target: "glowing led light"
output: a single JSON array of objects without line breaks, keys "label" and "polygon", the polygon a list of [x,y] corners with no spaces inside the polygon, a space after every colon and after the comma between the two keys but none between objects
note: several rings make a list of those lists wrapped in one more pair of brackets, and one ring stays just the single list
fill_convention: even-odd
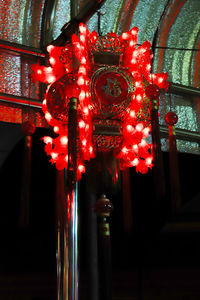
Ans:
[{"label": "glowing led light", "polygon": [[141,54],[145,54],[143,53],[147,50],[145,48],[141,47],[139,50]]},{"label": "glowing led light", "polygon": [[37,71],[38,76],[39,75],[43,73],[42,72],[39,68]]},{"label": "glowing led light", "polygon": [[80,44],[81,43],[76,43],[76,48],[80,50],[82,48]]},{"label": "glowing led light", "polygon": [[137,166],[139,163],[139,159],[137,158],[135,158],[131,163],[132,166]]},{"label": "glowing led light", "polygon": [[137,29],[133,28],[131,31],[132,36],[133,35],[137,35],[138,31]]},{"label": "glowing led light", "polygon": [[81,74],[86,75],[86,68],[84,66],[80,66],[79,69],[79,73],[83,73]]},{"label": "glowing led light", "polygon": [[44,99],[42,103],[44,105],[48,104],[47,103],[46,99]]},{"label": "glowing led light", "polygon": [[53,75],[49,75],[47,78],[48,83],[53,83],[56,79],[57,78]]},{"label": "glowing led light", "polygon": [[46,67],[46,71],[49,73],[53,70],[52,67]]},{"label": "glowing led light", "polygon": [[58,158],[58,153],[52,152],[51,155],[52,159],[55,160]]},{"label": "glowing led light", "polygon": [[89,111],[88,107],[84,107],[83,109],[83,113],[86,115],[90,114],[89,113]]},{"label": "glowing led light", "polygon": [[151,165],[152,163],[153,157],[147,157],[145,161],[146,165]]},{"label": "glowing led light", "polygon": [[61,144],[63,145],[67,145],[68,141],[68,140],[67,136],[62,136],[60,140]]},{"label": "glowing led light", "polygon": [[93,152],[93,147],[91,146],[90,145],[89,150],[90,154],[94,153]]},{"label": "glowing led light", "polygon": [[85,92],[83,91],[81,91],[80,95],[79,93],[79,98],[80,100],[84,100],[85,98]]},{"label": "glowing led light", "polygon": [[133,132],[134,129],[132,125],[127,125],[126,128],[129,133],[132,132]]},{"label": "glowing led light", "polygon": [[81,23],[79,27],[80,33],[85,34],[86,32],[86,27],[82,24]]},{"label": "glowing led light", "polygon": [[51,145],[53,143],[53,139],[50,137],[49,136],[45,136],[43,139],[44,143],[46,144],[50,143]]},{"label": "glowing led light", "polygon": [[146,68],[148,72],[149,71],[151,70],[151,64],[147,64]]},{"label": "glowing led light", "polygon": [[54,46],[52,45],[48,45],[47,48],[47,52],[49,52],[49,53],[53,50]]},{"label": "glowing led light", "polygon": [[134,78],[137,74],[137,72],[136,71],[132,71],[131,73]]},{"label": "glowing led light", "polygon": [[81,173],[85,172],[85,168],[83,164],[82,166],[81,163],[78,167],[78,169]]},{"label": "glowing led light", "polygon": [[85,127],[85,123],[82,119],[80,122],[79,120],[79,128],[84,128]]},{"label": "glowing led light", "polygon": [[161,77],[159,79],[158,77],[158,82],[161,83],[165,80]]},{"label": "glowing led light", "polygon": [[136,99],[139,103],[142,99],[142,96],[140,94],[136,96]]},{"label": "glowing led light", "polygon": [[144,127],[142,123],[138,123],[136,126],[136,130],[140,132],[141,131],[142,131]]},{"label": "glowing led light", "polygon": [[132,58],[136,58],[138,54],[137,51],[133,51],[132,56]]},{"label": "glowing led light", "polygon": [[55,65],[56,61],[54,57],[50,57],[49,62],[51,63],[49,64]]},{"label": "glowing led light", "polygon": [[131,62],[132,64],[136,64],[137,62],[136,58],[132,58]]},{"label": "glowing led light", "polygon": [[82,33],[80,36],[80,40],[84,43],[85,43],[86,39],[84,35]]},{"label": "glowing led light", "polygon": [[86,146],[87,142],[87,140],[85,139],[82,140],[82,145],[85,146]]},{"label": "glowing led light", "polygon": [[81,64],[86,64],[86,59],[87,58],[83,57],[81,59]]},{"label": "glowing led light", "polygon": [[77,81],[78,85],[81,85],[79,86],[84,85],[85,81],[83,77],[81,76],[80,76]]},{"label": "glowing led light", "polygon": [[123,33],[121,37],[123,37],[121,38],[125,40],[128,39],[129,36],[128,33]]},{"label": "glowing led light", "polygon": [[138,144],[137,146],[136,144],[132,146],[132,148],[136,153],[138,150]]},{"label": "glowing led light", "polygon": [[55,133],[58,133],[59,131],[59,127],[58,126],[54,126],[53,129]]},{"label": "glowing led light", "polygon": [[147,137],[149,133],[150,129],[151,128],[146,127],[145,129],[144,127],[143,133],[144,137]]},{"label": "glowing led light", "polygon": [[143,138],[141,142],[139,145],[143,147],[144,147],[148,144],[147,143]]},{"label": "glowing led light", "polygon": [[141,88],[142,86],[142,82],[140,81],[136,81],[135,84],[136,87]]},{"label": "glowing led light", "polygon": [[52,117],[50,113],[48,112],[46,112],[45,115],[45,117],[47,121],[51,121]]},{"label": "glowing led light", "polygon": [[150,74],[149,76],[151,81],[152,80],[153,80],[157,77],[153,74]]},{"label": "glowing led light", "polygon": [[68,155],[65,156],[65,161],[68,162]]},{"label": "glowing led light", "polygon": [[134,41],[132,39],[129,44],[130,46],[131,47],[135,45]]},{"label": "glowing led light", "polygon": [[121,151],[122,151],[123,154],[126,154],[128,151],[128,149],[124,146]]},{"label": "glowing led light", "polygon": [[131,110],[130,113],[130,117],[133,118],[137,115],[136,114],[134,110]]}]

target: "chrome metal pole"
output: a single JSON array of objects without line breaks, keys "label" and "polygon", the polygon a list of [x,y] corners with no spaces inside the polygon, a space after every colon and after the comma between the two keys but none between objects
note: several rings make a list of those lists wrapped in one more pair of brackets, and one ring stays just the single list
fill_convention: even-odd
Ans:
[{"label": "chrome metal pole", "polygon": [[64,225],[59,222],[57,232],[57,300],[78,300],[78,281],[79,277],[78,270],[78,183],[76,183],[75,187],[71,193],[66,196],[66,204],[67,212]]},{"label": "chrome metal pole", "polygon": [[68,153],[69,159],[68,164],[68,168],[65,172],[65,176],[63,190],[63,200],[61,205],[61,209],[58,214],[60,218],[60,232],[58,227],[58,241],[57,252],[58,256],[57,258],[58,274],[57,272],[58,280],[58,300],[78,300],[78,184],[76,180],[77,164],[77,98],[70,98],[68,116]]},{"label": "chrome metal pole", "polygon": [[68,238],[70,239],[69,246],[71,242],[71,248],[70,246],[69,252],[69,254],[71,250],[71,253],[69,261],[69,272],[70,278],[69,276],[71,286],[69,287],[71,297],[69,300],[78,300],[78,183],[76,183],[76,185],[72,193],[73,193],[73,200],[71,204],[70,223],[69,230],[69,234]]}]

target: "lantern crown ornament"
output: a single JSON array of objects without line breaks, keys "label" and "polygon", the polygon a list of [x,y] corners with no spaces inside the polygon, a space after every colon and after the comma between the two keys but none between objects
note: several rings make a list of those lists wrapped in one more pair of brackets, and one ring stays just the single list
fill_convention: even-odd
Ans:
[{"label": "lantern crown ornament", "polygon": [[60,169],[67,168],[68,164],[68,107],[70,97],[78,97],[78,136],[77,140],[78,150],[77,179],[85,170],[85,161],[94,157],[98,151],[112,151],[114,156],[119,159],[121,169],[135,166],[137,172],[145,173],[153,166],[152,145],[148,143],[146,139],[151,129],[150,124],[150,100],[159,95],[160,89],[168,90],[167,73],[151,74],[151,62],[152,56],[151,45],[149,41],[144,42],[141,46],[137,47],[137,40],[138,28],[134,27],[129,31],[118,36],[114,33],[109,33],[104,36],[98,36],[94,30],[91,34],[84,24],[79,24],[79,36],[73,34],[71,43],[64,47],[48,46],[47,50],[49,54],[49,67],[33,65],[33,79],[48,83],[46,94],[43,103],[43,111],[48,124],[52,126],[57,138],[44,137],[45,150],[50,157],[51,163],[55,163],[56,167]]},{"label": "lantern crown ornament", "polygon": [[120,44],[120,40],[115,33],[108,33],[107,35],[103,36],[98,36],[95,42],[91,46],[91,54],[93,59],[93,63],[95,64],[112,65],[117,65],[117,66],[121,63],[121,59],[123,54],[123,47],[121,43]]}]

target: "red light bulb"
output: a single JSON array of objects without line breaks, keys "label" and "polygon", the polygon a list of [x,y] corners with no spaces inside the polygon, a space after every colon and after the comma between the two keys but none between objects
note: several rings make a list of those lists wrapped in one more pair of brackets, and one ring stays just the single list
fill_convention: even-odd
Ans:
[{"label": "red light bulb", "polygon": [[173,112],[172,111],[168,112],[165,116],[165,121],[167,124],[172,126],[176,124],[178,120],[178,116]]},{"label": "red light bulb", "polygon": [[78,83],[73,82],[75,83],[71,82],[73,83],[68,84],[65,89],[65,95],[69,98],[73,97],[78,98],[80,93],[80,89],[78,85],[76,84]]},{"label": "red light bulb", "polygon": [[145,92],[147,97],[151,100],[156,99],[158,98],[160,94],[160,90],[158,86],[154,84],[150,84],[146,87]]}]

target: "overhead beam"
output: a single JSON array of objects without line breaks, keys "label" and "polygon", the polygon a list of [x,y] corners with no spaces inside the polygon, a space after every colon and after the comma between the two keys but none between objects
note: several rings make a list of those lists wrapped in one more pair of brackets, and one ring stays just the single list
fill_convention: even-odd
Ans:
[{"label": "overhead beam", "polygon": [[[176,135],[177,139],[181,140],[185,140],[187,141],[200,143],[200,134],[199,132],[191,131],[184,129],[176,128]],[[168,137],[168,126],[160,125],[160,129],[161,137],[166,138]]]},{"label": "overhead beam", "polygon": [[191,95],[192,96],[200,97],[200,89],[193,87],[183,85],[171,82],[171,92],[177,94]]},{"label": "overhead beam", "polygon": [[22,96],[18,96],[10,94],[0,93],[0,102],[6,102],[8,104],[16,104],[22,106],[29,106],[35,108],[42,108],[42,104],[41,101],[37,100],[38,99],[33,99]]},{"label": "overhead beam", "polygon": [[36,48],[23,45],[15,43],[2,40],[0,40],[0,49],[17,53],[26,55],[39,57],[44,58],[45,58],[45,54],[42,51],[42,50]]}]

